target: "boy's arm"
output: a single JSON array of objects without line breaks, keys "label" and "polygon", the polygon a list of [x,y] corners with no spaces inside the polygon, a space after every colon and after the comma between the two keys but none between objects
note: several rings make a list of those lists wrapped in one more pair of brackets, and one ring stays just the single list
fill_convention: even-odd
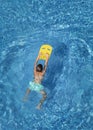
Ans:
[{"label": "boy's arm", "polygon": [[46,59],[43,72],[43,76],[45,74],[46,70],[48,64],[49,56],[50,55],[46,54]]},{"label": "boy's arm", "polygon": [[36,66],[41,54],[40,52],[36,59],[34,66],[34,72],[36,70]]}]

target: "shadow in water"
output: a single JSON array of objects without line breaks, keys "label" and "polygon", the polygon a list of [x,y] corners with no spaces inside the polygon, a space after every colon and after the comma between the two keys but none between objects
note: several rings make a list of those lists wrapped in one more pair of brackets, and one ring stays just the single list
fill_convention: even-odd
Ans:
[{"label": "shadow in water", "polygon": [[49,65],[48,63],[48,68],[46,74],[47,78],[43,81],[43,84],[46,84],[44,86],[48,88],[48,89],[52,91],[55,87],[56,86],[56,82],[62,71],[63,67],[63,63],[64,59],[67,54],[68,49],[66,45],[63,43],[61,43],[57,46],[59,47],[54,47],[53,50],[53,52],[50,58]]}]

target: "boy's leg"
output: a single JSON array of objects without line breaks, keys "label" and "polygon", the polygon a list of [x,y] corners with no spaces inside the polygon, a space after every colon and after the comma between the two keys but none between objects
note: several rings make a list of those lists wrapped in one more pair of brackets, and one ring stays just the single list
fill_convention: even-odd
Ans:
[{"label": "boy's leg", "polygon": [[47,93],[43,90],[40,91],[40,92],[42,95],[42,99],[41,99],[39,104],[38,105],[37,107],[39,110],[46,99],[47,97]]},{"label": "boy's leg", "polygon": [[25,102],[27,100],[28,96],[31,91],[29,88],[26,90],[26,93],[23,99]]}]

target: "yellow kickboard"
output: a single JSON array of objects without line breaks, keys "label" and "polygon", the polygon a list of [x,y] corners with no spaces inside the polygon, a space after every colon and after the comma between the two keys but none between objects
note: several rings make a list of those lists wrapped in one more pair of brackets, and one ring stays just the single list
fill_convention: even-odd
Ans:
[{"label": "yellow kickboard", "polygon": [[46,58],[45,54],[48,54],[50,58],[52,51],[52,46],[51,46],[47,44],[44,45],[42,45],[39,52],[40,53],[42,54],[39,59],[44,60],[46,60]]}]

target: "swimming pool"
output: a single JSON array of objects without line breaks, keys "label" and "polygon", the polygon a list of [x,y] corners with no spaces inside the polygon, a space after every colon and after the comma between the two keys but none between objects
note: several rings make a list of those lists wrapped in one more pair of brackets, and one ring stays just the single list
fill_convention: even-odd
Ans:
[{"label": "swimming pool", "polygon": [[[93,62],[92,64],[93,56],[93,9],[92,11],[93,4],[92,0],[87,1],[81,0],[74,0],[70,1],[66,0],[46,0],[48,1],[40,0],[18,0],[14,1],[10,0],[0,0],[0,130],[65,130],[93,130],[93,78]],[[35,108],[41,97],[41,95],[33,91],[27,102],[23,102],[23,98],[26,90],[28,86],[29,81],[33,80],[33,66],[40,47],[43,43],[47,43],[53,46],[53,52],[49,61],[48,68],[46,74],[44,78],[43,84],[48,95],[47,99],[40,111]]]}]

